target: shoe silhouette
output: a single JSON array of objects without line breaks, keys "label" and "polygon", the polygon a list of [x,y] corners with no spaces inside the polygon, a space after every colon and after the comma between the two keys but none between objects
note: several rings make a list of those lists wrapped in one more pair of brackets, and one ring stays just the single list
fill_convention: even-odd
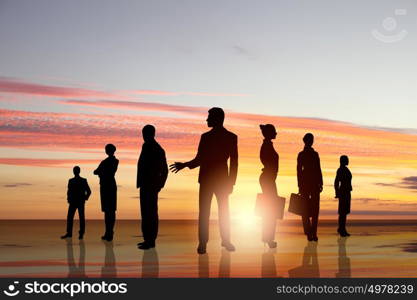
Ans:
[{"label": "shoe silhouette", "polygon": [[225,247],[225,249],[231,252],[235,251],[235,246],[230,242],[222,242],[221,245],[223,247]]},{"label": "shoe silhouette", "polygon": [[153,248],[155,248],[155,243],[151,243],[145,242],[138,246],[139,249],[146,250]]},{"label": "shoe silhouette", "polygon": [[312,237],[313,241],[317,242],[318,241],[318,237],[316,236],[314,236]]},{"label": "shoe silhouette", "polygon": [[109,241],[109,242],[113,240],[113,236],[107,236],[105,235],[101,237],[102,240]]},{"label": "shoe silhouette", "polygon": [[79,240],[82,240],[83,238],[83,234],[79,234]]},{"label": "shoe silhouette", "polygon": [[70,238],[73,236],[69,234],[66,234],[60,237],[62,239]]},{"label": "shoe silhouette", "polygon": [[198,246],[197,250],[198,254],[205,254],[206,252],[206,244],[201,244],[201,242]]}]

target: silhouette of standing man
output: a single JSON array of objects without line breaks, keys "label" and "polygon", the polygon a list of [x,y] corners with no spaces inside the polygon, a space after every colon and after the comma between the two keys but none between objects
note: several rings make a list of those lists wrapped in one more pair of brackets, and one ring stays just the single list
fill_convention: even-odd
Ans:
[{"label": "silhouette of standing man", "polygon": [[76,210],[78,210],[79,220],[80,224],[79,235],[79,240],[83,239],[83,236],[85,232],[85,203],[88,199],[91,194],[91,191],[88,184],[87,179],[80,177],[80,167],[76,165],[73,169],[74,178],[69,179],[68,185],[67,196],[67,200],[69,204],[67,218],[67,225],[66,234],[60,237],[63,239],[72,237],[73,220]]},{"label": "silhouette of standing man", "polygon": [[105,233],[102,237],[103,240],[112,241],[113,239],[113,227],[114,229],[116,215],[115,214],[117,206],[117,186],[115,178],[115,174],[117,170],[119,161],[114,155],[116,151],[116,147],[112,144],[107,144],[105,147],[105,151],[108,157],[101,162],[96,170],[94,170],[94,174],[99,176],[100,180],[100,186],[101,208],[105,215]]},{"label": "silhouette of standing man", "polygon": [[164,187],[168,173],[168,168],[164,149],[155,141],[155,127],[151,125],[145,125],[142,130],[142,134],[144,142],[142,146],[142,150],[138,161],[137,172],[137,182],[136,186],[140,189],[141,223],[144,242],[138,243],[139,249],[147,249],[154,248],[158,232],[158,192]]},{"label": "silhouette of standing man", "polygon": [[[230,240],[230,227],[228,197],[232,192],[237,177],[238,159],[237,136],[224,128],[223,125],[225,114],[221,108],[214,107],[208,111],[207,126],[213,128],[201,136],[196,157],[192,160],[184,163],[177,162],[169,166],[171,170],[176,173],[186,167],[192,169],[200,166],[199,175],[199,243],[197,251],[200,255],[206,253],[206,246],[209,236],[209,224],[211,201],[214,193],[216,195],[218,206],[220,233],[222,241],[221,245],[229,251],[234,251],[235,247]],[[230,169],[227,161],[230,157]]]},{"label": "silhouette of standing man", "polygon": [[297,175],[299,192],[304,200],[306,209],[305,213],[302,217],[304,231],[309,241],[318,241],[317,232],[318,221],[320,201],[320,194],[323,189],[323,181],[319,155],[312,147],[314,140],[313,134],[307,133],[303,139],[305,145],[304,150],[298,154],[297,163]]}]

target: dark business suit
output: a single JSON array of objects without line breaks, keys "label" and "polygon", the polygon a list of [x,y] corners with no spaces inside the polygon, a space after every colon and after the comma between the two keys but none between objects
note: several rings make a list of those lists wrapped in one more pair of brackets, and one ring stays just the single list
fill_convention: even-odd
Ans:
[{"label": "dark business suit", "polygon": [[109,237],[113,237],[113,230],[115,222],[115,212],[117,208],[117,186],[115,178],[115,174],[117,170],[119,161],[113,156],[109,156],[100,163],[98,167],[94,172],[94,174],[98,175],[100,179],[100,189],[101,209],[105,214],[105,223],[106,231],[105,236]]},{"label": "dark business suit", "polygon": [[[224,128],[224,127],[214,128],[202,135],[199,143],[197,156],[189,163],[190,169],[200,167],[199,176],[198,180],[200,184],[199,195],[199,239],[200,243],[204,244],[208,242],[209,232],[209,222],[211,202],[214,193],[216,195],[218,206],[220,233],[223,242],[230,242],[230,227],[228,198],[229,192],[228,187],[235,185],[237,175],[238,161],[237,136]],[[227,162],[230,157],[230,169]]]},{"label": "dark business suit", "polygon": [[141,223],[142,230],[144,241],[153,244],[157,238],[158,230],[158,192],[164,187],[168,174],[168,169],[165,152],[161,146],[154,140],[143,143],[142,150],[138,161],[137,170],[137,188],[140,188]]},{"label": "dark business suit", "polygon": [[[303,151],[299,153],[297,160],[297,174],[298,184],[302,198],[304,199],[306,207],[307,208],[305,213],[302,217],[304,230],[305,234],[315,236],[317,235],[318,220],[320,204],[320,194],[323,183],[322,171],[321,170],[319,154],[311,147],[305,147]],[[309,221],[311,216],[311,222]]]},{"label": "dark business suit", "polygon": [[79,219],[80,225],[79,234],[83,235],[85,231],[85,216],[84,212],[85,202],[89,197],[92,194],[86,179],[81,177],[75,177],[70,179],[68,183],[67,196],[67,200],[69,204],[67,218],[67,234],[72,235],[73,224],[73,220],[76,210],[78,210]]},{"label": "dark business suit", "polygon": [[345,166],[341,166],[337,171],[337,172],[334,184],[336,196],[339,200],[338,210],[339,218],[339,231],[346,231],[346,216],[350,213],[351,199],[352,184],[351,183],[352,179],[352,175],[349,169]]}]

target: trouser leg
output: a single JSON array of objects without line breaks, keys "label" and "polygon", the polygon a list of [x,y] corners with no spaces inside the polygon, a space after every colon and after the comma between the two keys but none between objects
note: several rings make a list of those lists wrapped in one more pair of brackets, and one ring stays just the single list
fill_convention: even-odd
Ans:
[{"label": "trouser leg", "polygon": [[320,193],[315,191],[311,194],[312,214],[311,234],[314,236],[317,236],[317,232],[319,213],[319,209]]},{"label": "trouser leg", "polygon": [[209,235],[209,222],[211,203],[212,198],[213,194],[213,189],[209,186],[204,184],[200,184],[199,195],[199,242],[205,245],[208,241]]},{"label": "trouser leg", "polygon": [[229,211],[228,194],[222,191],[218,191],[220,192],[216,192],[216,196],[218,204],[219,225],[220,229],[220,235],[223,242],[230,242],[230,218]]},{"label": "trouser leg", "polygon": [[303,227],[305,235],[310,235],[311,233],[311,228],[310,217],[305,215],[303,215],[302,218]]},{"label": "trouser leg", "polygon": [[339,232],[345,232],[346,230],[346,215],[344,214],[340,214],[339,217]]},{"label": "trouser leg", "polygon": [[151,226],[150,237],[153,242],[156,240],[158,233],[159,218],[158,213],[158,191],[155,190],[151,192],[150,197],[151,206],[150,208]]},{"label": "trouser leg", "polygon": [[263,224],[263,228],[262,241],[265,242],[270,242],[275,240],[276,224],[276,218],[273,216],[267,216],[262,219]]},{"label": "trouser leg", "polygon": [[84,204],[80,204],[78,207],[78,212],[80,225],[79,234],[82,235],[85,233],[85,208]]},{"label": "trouser leg", "polygon": [[264,197],[265,205],[264,215],[262,219],[262,242],[270,242],[275,240],[276,224],[276,209],[277,205],[276,203],[278,194],[276,185],[275,181],[276,177],[272,174],[268,174],[264,172],[261,175],[260,179],[260,183]]},{"label": "trouser leg", "polygon": [[108,237],[112,237],[113,235],[113,230],[115,222],[115,211],[105,211],[105,221],[106,231],[105,235]]},{"label": "trouser leg", "polygon": [[75,212],[77,208],[75,205],[71,204],[70,204],[68,208],[67,219],[67,230],[66,228],[67,234],[72,235],[73,221],[73,217],[74,219]]},{"label": "trouser leg", "polygon": [[141,228],[144,241],[150,240],[149,239],[149,235],[148,230],[149,226],[148,215],[148,205],[149,203],[146,191],[142,188],[140,188],[140,201],[141,221]]},{"label": "trouser leg", "polygon": [[157,203],[158,199],[158,191],[156,190],[141,188],[140,192],[141,212],[141,225],[143,236],[145,241],[152,243],[154,243],[157,237],[158,231],[158,225],[159,221],[158,212],[158,207]]}]

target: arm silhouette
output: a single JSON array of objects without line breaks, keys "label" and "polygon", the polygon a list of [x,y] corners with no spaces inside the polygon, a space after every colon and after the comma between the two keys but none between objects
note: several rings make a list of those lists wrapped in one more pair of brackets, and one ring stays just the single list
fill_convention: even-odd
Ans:
[{"label": "arm silhouette", "polygon": [[174,162],[176,163],[170,165],[170,170],[175,173],[177,173],[184,168],[187,167],[191,169],[195,168],[201,165],[202,154],[204,145],[203,136],[202,136],[199,143],[198,150],[196,156],[193,160],[187,162],[181,163],[183,162]]},{"label": "arm silhouette", "polygon": [[297,178],[299,190],[299,193],[301,193],[302,181],[302,168],[303,170],[301,155],[300,153],[297,158]]},{"label": "arm silhouette", "polygon": [[67,190],[67,201],[69,204],[70,200],[71,186],[71,180],[68,181]]},{"label": "arm silhouette", "polygon": [[231,150],[230,157],[230,164],[229,177],[229,181],[231,188],[232,189],[235,184],[237,176],[238,168],[238,151],[237,140],[237,136],[235,136],[234,139]]},{"label": "arm silhouette", "polygon": [[95,175],[101,176],[102,170],[102,161],[97,168],[97,169],[94,170],[93,173]]},{"label": "arm silhouette", "polygon": [[87,201],[89,198],[91,194],[91,190],[88,184],[88,182],[86,178],[85,181],[85,200]]},{"label": "arm silhouette", "polygon": [[321,167],[319,154],[317,152],[317,158],[318,168],[319,184],[319,189],[321,193],[323,190],[323,179]]},{"label": "arm silhouette", "polygon": [[161,151],[161,156],[160,160],[161,164],[161,176],[160,189],[162,189],[165,185],[167,179],[168,173],[168,167],[166,159],[166,155],[164,150]]},{"label": "arm silhouette", "polygon": [[339,198],[340,183],[341,179],[340,173],[340,169],[338,170],[337,171],[337,172],[334,183],[335,193],[335,198]]}]

